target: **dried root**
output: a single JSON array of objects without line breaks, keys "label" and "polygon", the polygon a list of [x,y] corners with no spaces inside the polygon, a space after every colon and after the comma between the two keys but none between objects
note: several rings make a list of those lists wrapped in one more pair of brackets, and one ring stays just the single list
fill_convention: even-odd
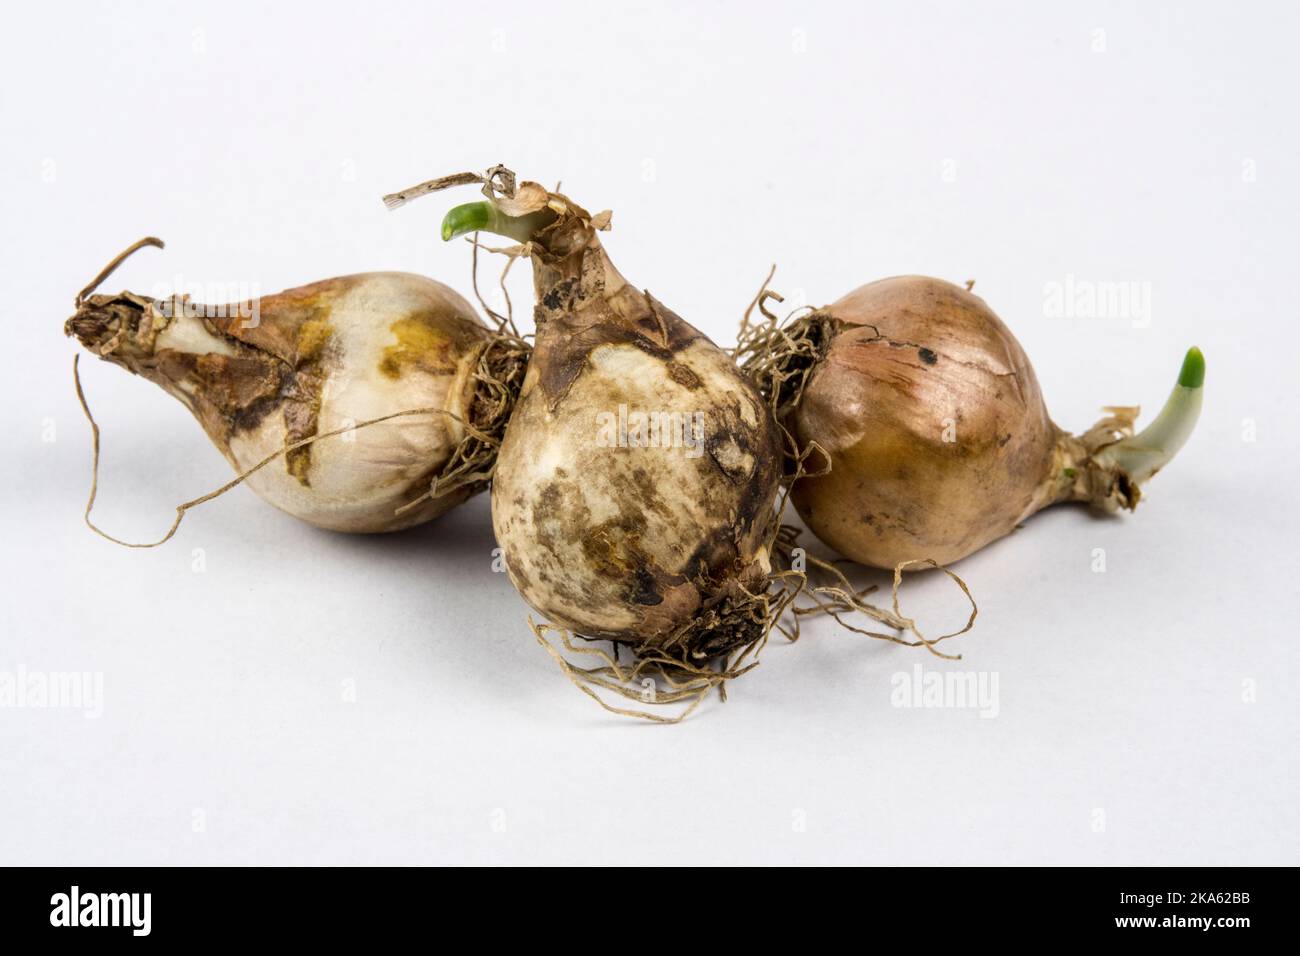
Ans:
[{"label": "dried root", "polygon": [[[578,644],[567,629],[528,619],[534,635],[576,687],[611,713],[666,724],[679,723],[696,710],[708,693],[716,688],[725,701],[727,684],[754,669],[770,634],[793,601],[800,586],[797,575],[781,572],[770,575],[768,590],[762,593],[743,592],[739,597],[727,597],[676,632],[660,647],[633,649],[631,663],[623,664],[619,661],[620,644],[613,644],[612,652],[579,636]],[[667,715],[611,703],[602,697],[600,691],[643,704],[661,706],[680,705],[675,714]],[[599,663],[589,667],[577,665],[564,654],[594,657]]]},{"label": "dried root", "polygon": [[468,421],[462,423],[466,434],[453,451],[447,463],[431,482],[429,492],[397,509],[399,514],[427,499],[462,491],[468,498],[487,487],[495,469],[498,449],[519,393],[532,349],[530,344],[512,333],[500,332],[482,349],[474,375],[476,386]]},{"label": "dried root", "polygon": [[[800,637],[800,622],[809,616],[828,615],[849,632],[910,647],[923,647],[936,656],[950,660],[962,659],[936,649],[941,642],[966,633],[973,627],[979,610],[966,583],[952,571],[928,560],[904,563],[894,570],[891,611],[876,607],[863,600],[875,587],[857,589],[835,565],[795,551],[798,529],[783,524],[780,528],[781,545],[775,553],[785,567],[770,574],[765,592],[744,594],[739,600],[728,598],[687,625],[662,647],[633,649],[630,662],[621,663],[619,643],[610,650],[556,625],[527,620],[536,639],[578,689],[611,713],[666,724],[677,724],[692,714],[715,687],[725,702],[728,684],[759,665],[759,657],[774,629],[792,643]],[[937,568],[953,579],[971,604],[971,614],[962,629],[927,639],[913,618],[903,615],[899,600],[903,571],[913,563]],[[862,613],[900,633],[889,633],[856,627],[845,618],[854,613]],[[611,703],[601,692],[644,705],[679,708],[670,715]],[[591,666],[580,666],[565,654],[589,656],[599,662]],[[793,569],[803,559],[814,571]],[[800,606],[799,597],[806,595],[811,602]],[[912,633],[913,641],[899,634]]]},{"label": "dried root", "polygon": [[[800,593],[807,596],[813,603],[791,608],[796,621],[805,617],[824,615],[832,617],[838,625],[853,633],[910,647],[923,647],[932,654],[943,659],[960,660],[962,655],[950,655],[937,649],[937,645],[946,640],[965,634],[973,628],[978,612],[978,607],[967,585],[962,578],[946,567],[930,559],[915,559],[899,563],[893,570],[892,597],[892,612],[865,602],[864,598],[878,589],[875,585],[857,589],[835,563],[825,561],[804,552],[801,557],[805,564],[804,585]],[[899,596],[904,571],[914,567],[927,567],[940,570],[955,582],[972,606],[970,614],[962,629],[928,639],[920,630],[915,619],[904,615],[901,610]],[[846,619],[846,615],[862,614],[883,624],[899,633],[887,633],[856,627]],[[789,546],[792,552],[800,530],[787,525],[782,528],[789,533]],[[911,640],[899,635],[911,633],[915,638]],[[797,627],[791,641],[799,636]]]},{"label": "dried root", "polygon": [[[783,321],[767,308],[767,301],[783,302],[783,296],[767,287],[775,271],[773,266],[758,293],[743,315],[733,356],[741,369],[758,387],[779,423],[797,406],[813,369],[824,356],[831,340],[838,329],[838,321],[826,313],[805,307],[792,311]],[[758,323],[750,320],[756,307],[764,319]],[[797,459],[798,453],[791,442],[787,442],[790,451]]]}]

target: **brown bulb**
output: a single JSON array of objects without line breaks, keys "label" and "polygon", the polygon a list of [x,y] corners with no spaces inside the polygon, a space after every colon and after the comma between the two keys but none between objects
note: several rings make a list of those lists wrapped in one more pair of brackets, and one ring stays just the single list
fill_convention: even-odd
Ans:
[{"label": "brown bulb", "polygon": [[890,569],[904,561],[929,558],[945,564],[959,560],[1008,533],[1033,514],[1058,500],[1086,500],[1106,510],[1135,505],[1139,490],[1121,468],[1092,460],[1093,453],[1130,433],[1136,409],[1118,409],[1079,439],[1061,430],[1050,420],[1033,367],[1012,333],[979,296],[949,282],[910,275],[866,284],[809,318],[820,325],[818,351],[801,397],[783,419],[801,449],[816,443],[826,456],[811,453],[805,465],[812,473],[829,465],[829,473],[795,481],[791,500],[815,535],[844,555],[864,564]]}]

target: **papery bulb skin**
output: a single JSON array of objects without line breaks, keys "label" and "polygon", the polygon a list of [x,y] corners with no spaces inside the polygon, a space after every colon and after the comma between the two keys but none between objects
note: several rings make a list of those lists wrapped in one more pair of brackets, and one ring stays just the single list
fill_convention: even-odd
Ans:
[{"label": "papery bulb skin", "polygon": [[[857,562],[890,570],[903,561],[928,558],[950,564],[1012,531],[1017,524],[1064,493],[1062,433],[1050,420],[1030,361],[1012,334],[981,298],[958,286],[928,277],[904,276],[866,284],[822,310],[831,328],[827,348],[786,424],[802,448],[815,441],[831,457],[829,475],[799,479],[792,488],[792,499],[803,520],[822,541]],[[814,455],[807,467],[815,471],[821,463]]]},{"label": "papery bulb skin", "polygon": [[[608,259],[587,212],[551,193],[564,210],[556,225],[539,233],[531,246],[536,290],[537,347],[502,446],[492,490],[493,524],[511,579],[525,600],[549,621],[586,637],[614,640],[646,648],[681,639],[689,644],[681,652],[694,659],[709,658],[753,636],[733,633],[680,635],[705,610],[748,589],[762,593],[770,567],[767,543],[775,527],[774,502],[779,489],[780,453],[775,423],[757,391],[722,350],[649,294],[628,284]],[[670,440],[646,448],[637,415],[668,415]]]},{"label": "papery bulb skin", "polygon": [[411,527],[439,515],[477,489],[466,487],[421,501],[399,515],[396,510],[423,497],[461,439],[474,393],[473,371],[490,335],[469,304],[449,287],[426,277],[402,273],[370,273],[327,280],[244,303],[211,306],[125,294],[89,296],[66,326],[92,352],[160,385],[189,409],[234,468],[241,473],[291,443],[404,410],[434,407],[438,413],[396,418],[307,444],[251,475],[246,482],[264,501],[325,530],[383,532]]}]

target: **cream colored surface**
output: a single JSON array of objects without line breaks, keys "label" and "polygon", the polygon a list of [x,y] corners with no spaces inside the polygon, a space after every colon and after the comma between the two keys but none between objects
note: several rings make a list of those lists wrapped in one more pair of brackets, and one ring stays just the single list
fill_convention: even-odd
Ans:
[{"label": "cream colored surface", "polygon": [[[278,461],[250,477],[249,484],[262,498],[293,515],[320,527],[346,531],[389,531],[418,524],[445,509],[447,502],[427,502],[398,517],[394,510],[417,495],[412,489],[428,481],[443,465],[465,432],[455,416],[464,417],[468,376],[474,356],[466,356],[456,375],[435,375],[411,366],[396,380],[379,371],[385,349],[398,341],[389,327],[397,317],[435,307],[451,308],[473,318],[473,310],[459,295],[431,279],[402,273],[380,273],[338,299],[329,318],[333,334],[323,356],[327,375],[322,390],[318,435],[403,410],[432,407],[452,413],[402,417],[315,442],[311,447],[310,487],[305,486]],[[282,416],[269,415],[253,431],[238,434],[231,440],[231,463],[245,470],[284,446],[287,434]]]},{"label": "cream colored surface", "polygon": [[181,315],[174,322],[163,319],[157,320],[166,323],[155,340],[155,349],[172,349],[183,352],[216,354],[228,357],[238,356],[238,351],[229,341],[213,333],[198,318]]},{"label": "cream colored surface", "polygon": [[[735,523],[737,489],[754,470],[754,460],[728,441],[724,467],[737,469],[734,483],[704,449],[602,446],[599,414],[617,414],[621,404],[630,410],[705,414],[705,441],[720,427],[719,408],[736,412],[728,428],[734,430],[738,421],[759,422],[758,411],[727,356],[703,338],[674,356],[700,379],[699,388],[687,389],[667,374],[664,361],[628,344],[606,345],[593,349],[587,366],[554,412],[547,408],[542,390],[527,383],[502,447],[493,492],[493,524],[512,579],[524,598],[552,621],[588,635],[624,630],[648,636],[687,621],[698,606],[698,596],[687,582],[657,605],[641,605],[628,591],[638,571],[653,567],[669,575],[682,575],[703,542]],[[757,544],[756,534],[740,550],[752,554]],[[626,562],[629,553],[637,556],[636,567]]]}]

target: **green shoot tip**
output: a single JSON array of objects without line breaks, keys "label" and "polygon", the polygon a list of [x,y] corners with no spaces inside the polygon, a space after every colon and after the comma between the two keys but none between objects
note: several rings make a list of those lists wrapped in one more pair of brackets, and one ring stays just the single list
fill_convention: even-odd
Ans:
[{"label": "green shoot tip", "polygon": [[444,241],[448,241],[456,237],[481,230],[486,230],[493,218],[494,210],[489,202],[483,201],[461,204],[447,212],[441,225],[441,236]]},{"label": "green shoot tip", "polygon": [[1191,389],[1202,388],[1205,376],[1205,360],[1203,354],[1199,348],[1194,346],[1187,351],[1178,378],[1178,385]]}]

